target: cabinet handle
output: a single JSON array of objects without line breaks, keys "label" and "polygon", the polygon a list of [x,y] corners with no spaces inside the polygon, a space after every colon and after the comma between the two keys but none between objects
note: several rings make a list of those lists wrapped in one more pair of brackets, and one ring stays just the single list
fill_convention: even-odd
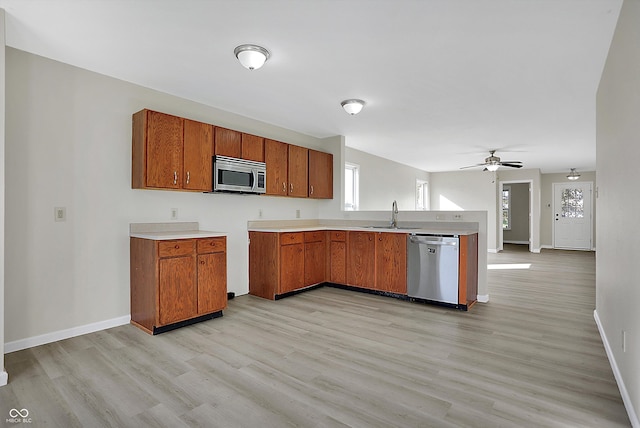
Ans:
[{"label": "cabinet handle", "polygon": [[294,189],[294,184],[292,183],[290,183],[290,192],[292,193]]},{"label": "cabinet handle", "polygon": [[189,184],[190,182],[190,172],[188,171],[186,175],[186,183]]},{"label": "cabinet handle", "polygon": [[282,183],[283,187],[283,193],[286,193],[286,182],[284,182]]},{"label": "cabinet handle", "polygon": [[178,176],[177,171],[174,171],[174,177],[173,184],[176,185],[177,183]]},{"label": "cabinet handle", "polygon": [[179,246],[179,245],[176,244],[174,248],[177,249],[181,248]]},{"label": "cabinet handle", "polygon": [[310,194],[313,195],[314,191],[313,185],[311,185],[310,188]]},{"label": "cabinet handle", "polygon": [[200,264],[203,265],[206,263],[204,261],[200,261]]}]

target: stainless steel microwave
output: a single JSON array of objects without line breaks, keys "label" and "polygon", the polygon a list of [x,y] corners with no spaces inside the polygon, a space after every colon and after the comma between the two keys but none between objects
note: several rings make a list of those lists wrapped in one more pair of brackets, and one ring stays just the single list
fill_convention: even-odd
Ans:
[{"label": "stainless steel microwave", "polygon": [[217,155],[213,157],[213,192],[227,192],[250,193],[260,194],[266,192],[266,163],[253,161]]}]

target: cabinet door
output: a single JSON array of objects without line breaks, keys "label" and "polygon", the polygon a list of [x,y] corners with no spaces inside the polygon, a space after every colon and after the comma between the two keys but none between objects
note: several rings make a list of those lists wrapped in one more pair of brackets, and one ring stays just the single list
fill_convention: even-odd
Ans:
[{"label": "cabinet door", "polygon": [[347,284],[365,288],[369,288],[373,289],[375,286],[375,234],[372,232],[366,232],[348,231],[347,278]]},{"label": "cabinet door", "polygon": [[146,160],[146,186],[154,188],[180,188],[182,183],[181,179],[183,172],[182,166],[183,158],[183,118],[152,111],[147,111]]},{"label": "cabinet door", "polygon": [[242,159],[251,160],[253,161],[264,162],[264,138],[249,134],[242,133]]},{"label": "cabinet door", "polygon": [[309,191],[308,196],[311,198],[318,198],[333,199],[333,155],[328,153],[321,152],[314,150],[309,150]]},{"label": "cabinet door", "polygon": [[292,245],[284,245],[280,247],[280,281],[278,294],[282,294],[302,288],[304,285],[304,244],[294,244]]},{"label": "cabinet door", "polygon": [[340,284],[346,284],[346,242],[332,241],[330,244],[330,282]]},{"label": "cabinet door", "polygon": [[266,194],[271,195],[288,195],[287,173],[288,157],[288,144],[273,140],[265,139],[265,151],[266,173]]},{"label": "cabinet door", "polygon": [[226,257],[226,253],[213,253],[209,254],[197,255],[197,309],[198,315],[200,315],[222,310],[227,306]]},{"label": "cabinet door", "polygon": [[212,167],[213,145],[213,126],[208,124],[185,119],[184,122],[184,140],[183,145],[184,173],[182,179],[184,189],[202,191],[212,191]]},{"label": "cabinet door", "polygon": [[216,155],[222,155],[237,158],[241,158],[241,133],[237,131],[227,129],[219,127],[215,128],[214,150]]},{"label": "cabinet door", "polygon": [[326,248],[324,241],[305,243],[304,262],[304,285],[308,286],[325,282],[326,262]]},{"label": "cabinet door", "polygon": [[376,289],[379,290],[402,294],[407,294],[406,265],[406,254],[407,248],[406,239],[406,234],[396,233],[377,233],[375,245],[376,263]]},{"label": "cabinet door", "polygon": [[308,193],[308,150],[309,149],[293,145],[289,145],[288,149],[288,166],[289,196],[300,197],[307,197]]},{"label": "cabinet door", "polygon": [[159,321],[160,325],[165,325],[191,318],[196,315],[197,309],[197,296],[195,272],[195,260],[193,256],[188,256],[184,257],[179,257],[163,259],[159,259]]}]

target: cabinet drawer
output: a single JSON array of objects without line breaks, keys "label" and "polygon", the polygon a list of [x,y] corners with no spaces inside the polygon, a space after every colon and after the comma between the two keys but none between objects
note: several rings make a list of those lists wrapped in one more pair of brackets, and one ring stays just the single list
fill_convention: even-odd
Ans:
[{"label": "cabinet drawer", "polygon": [[315,242],[323,242],[325,239],[325,232],[323,231],[311,231],[309,232],[304,232],[304,240],[306,243]]},{"label": "cabinet drawer", "polygon": [[303,243],[304,241],[304,236],[302,232],[290,232],[288,233],[281,233],[280,236],[280,245],[285,245]]},{"label": "cabinet drawer", "polygon": [[226,251],[226,241],[225,237],[216,237],[212,238],[197,239],[197,254],[211,253],[222,252]]},{"label": "cabinet drawer", "polygon": [[195,242],[192,238],[187,240],[182,240],[162,241],[158,242],[158,257],[162,258],[169,257],[184,256],[193,254],[195,247]]},{"label": "cabinet drawer", "polygon": [[333,241],[339,241],[343,242],[346,241],[346,232],[344,231],[331,231],[330,234],[330,240]]}]

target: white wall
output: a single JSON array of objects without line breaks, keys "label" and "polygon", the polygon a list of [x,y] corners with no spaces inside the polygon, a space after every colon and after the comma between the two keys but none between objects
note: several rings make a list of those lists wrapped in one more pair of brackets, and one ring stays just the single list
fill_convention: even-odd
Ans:
[{"label": "white wall", "polygon": [[[638,416],[640,409],[640,311],[638,307],[640,296],[640,246],[637,215],[640,210],[640,199],[638,195],[640,148],[640,46],[640,0],[624,0],[597,95],[596,147],[597,163],[597,208],[596,309],[595,316],[633,426],[640,427]],[[622,348],[623,331],[627,333],[626,353]]]},{"label": "white wall", "polygon": [[[129,315],[129,222],[169,222],[170,208],[178,208],[179,221],[199,221],[202,229],[228,232],[228,289],[239,294],[248,293],[248,272],[247,221],[257,219],[260,208],[265,219],[294,219],[296,209],[301,209],[302,218],[316,218],[321,207],[331,207],[334,202],[289,198],[142,190],[131,190],[131,115],[144,107],[260,135],[278,140],[340,154],[340,138],[320,140],[43,58],[7,47],[6,58],[6,227],[4,242],[11,251],[6,252],[4,319],[6,323],[4,344],[52,332]],[[66,207],[67,222],[54,222],[53,211],[56,206]]]},{"label": "white wall", "polygon": [[497,238],[496,234],[497,226],[497,187],[495,174],[489,172],[475,171],[466,171],[462,172],[442,172],[430,174],[430,205],[432,210],[439,211],[454,211],[458,210],[473,211],[487,211],[487,249],[492,252],[497,251]]},{"label": "white wall", "polygon": [[8,376],[4,368],[4,341],[5,306],[4,302],[5,288],[4,254],[5,212],[5,151],[5,10],[0,8],[0,386],[6,385],[8,380]]},{"label": "white wall", "polygon": [[[541,174],[541,193],[541,217],[540,221],[541,233],[541,243],[542,247],[553,248],[553,229],[554,225],[553,200],[553,183],[565,183],[570,181],[566,177],[570,170],[565,173],[551,174]],[[596,183],[596,175],[595,171],[579,172],[581,176],[578,182],[593,182],[592,188],[595,194]],[[593,205],[593,213],[592,247],[596,248],[596,226],[596,212],[595,195],[592,196]]]},{"label": "white wall", "polygon": [[391,210],[392,201],[397,200],[399,210],[415,210],[416,188],[416,178],[429,182],[429,173],[425,171],[394,162],[360,151],[346,147],[345,152],[346,162],[358,164],[360,168],[360,187],[359,210],[363,211],[378,210]]}]

